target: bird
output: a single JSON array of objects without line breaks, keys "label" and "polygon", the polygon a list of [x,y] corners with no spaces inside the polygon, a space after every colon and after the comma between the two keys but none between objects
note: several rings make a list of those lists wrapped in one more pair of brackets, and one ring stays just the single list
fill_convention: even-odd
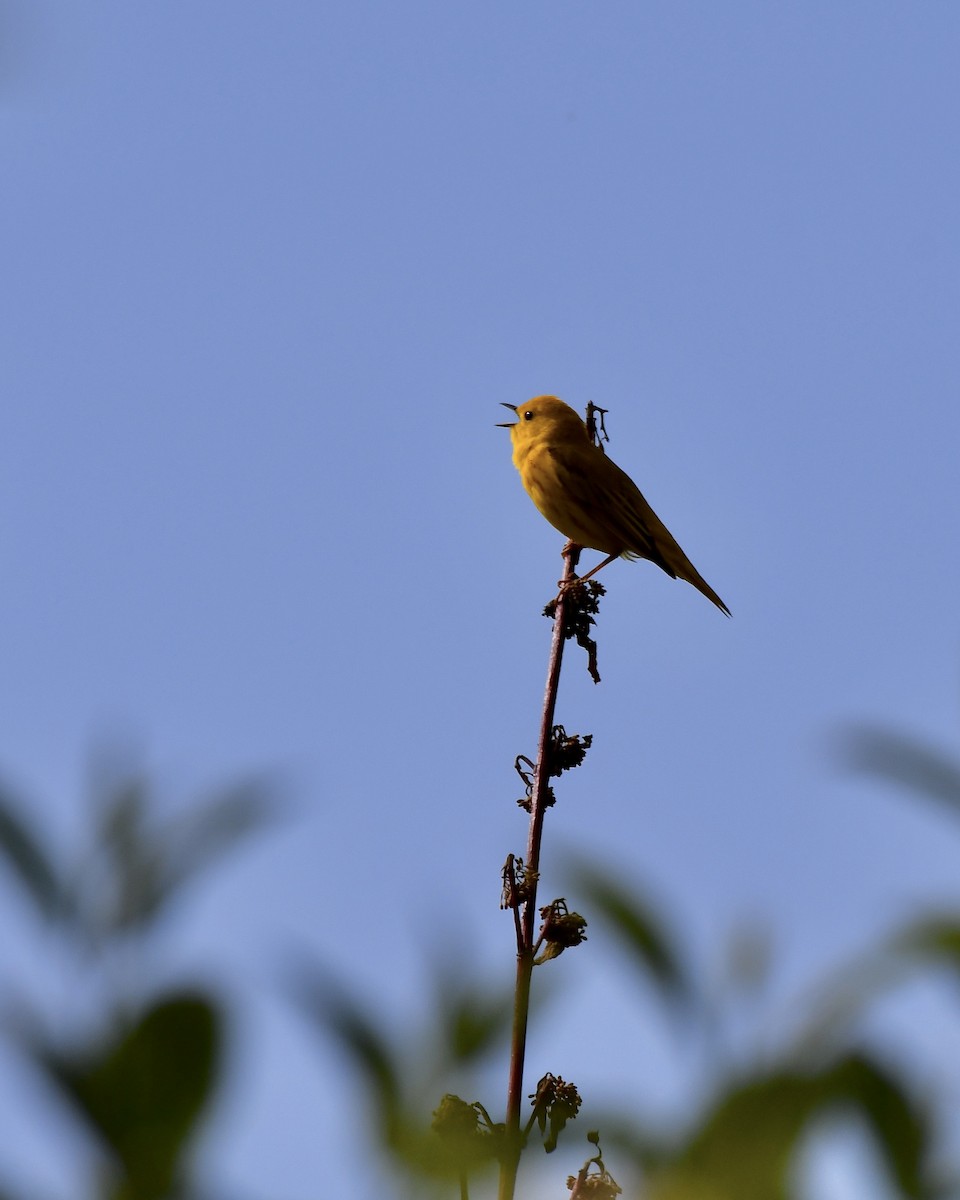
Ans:
[{"label": "bird", "polygon": [[594,443],[582,418],[567,403],[552,395],[540,395],[519,406],[500,402],[516,414],[518,421],[501,425],[511,431],[513,463],[530,498],[546,520],[579,547],[595,549],[608,556],[579,580],[585,581],[617,558],[650,560],[670,577],[686,580],[729,617],[731,611],[699,573],[651,507],[633,480]]}]

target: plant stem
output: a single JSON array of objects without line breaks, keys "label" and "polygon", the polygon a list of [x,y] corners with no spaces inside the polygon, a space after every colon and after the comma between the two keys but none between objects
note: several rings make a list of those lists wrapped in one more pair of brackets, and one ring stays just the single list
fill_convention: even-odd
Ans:
[{"label": "plant stem", "polygon": [[[513,1200],[523,1139],[520,1130],[520,1116],[523,1091],[523,1076],[531,984],[534,961],[534,931],[537,912],[537,888],[543,825],[547,805],[550,774],[549,753],[563,652],[565,615],[567,602],[563,589],[557,603],[554,621],[531,802],[527,849],[524,867],[530,891],[524,906],[521,924],[521,944],[518,950],[506,1115],[505,1144],[500,1174],[498,1200]],[[563,550],[565,562],[563,585],[571,582],[575,577],[581,547],[569,544]]]}]

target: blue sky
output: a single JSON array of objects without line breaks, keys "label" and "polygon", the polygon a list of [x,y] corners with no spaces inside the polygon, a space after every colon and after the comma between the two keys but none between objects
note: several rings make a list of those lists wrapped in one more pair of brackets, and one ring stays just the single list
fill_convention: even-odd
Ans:
[{"label": "blue sky", "polygon": [[[93,744],[113,735],[134,739],[175,796],[254,769],[278,771],[295,797],[296,817],[211,882],[165,936],[163,960],[172,975],[205,969],[252,986],[241,1085],[208,1150],[210,1176],[251,1196],[308,1197],[347,1135],[328,1093],[339,1060],[311,1046],[273,986],[286,947],[309,947],[403,1016],[418,1013],[425,950],[440,934],[470,928],[490,973],[511,972],[510,925],[497,910],[499,864],[524,842],[511,761],[533,749],[550,629],[538,613],[559,574],[561,540],[526,500],[512,466],[500,406],[544,392],[609,409],[610,448],[735,615],[728,623],[700,595],[642,563],[609,567],[600,628],[600,688],[571,656],[557,713],[568,729],[595,734],[594,749],[551,817],[548,839],[598,853],[671,906],[695,953],[713,964],[737,921],[762,915],[780,948],[775,985],[787,996],[913,906],[956,895],[957,845],[938,816],[839,772],[829,753],[830,734],[848,720],[882,720],[956,746],[960,567],[956,546],[960,273],[960,11],[953,4],[712,2],[417,4],[50,3],[4,5],[6,50],[0,79],[3,433],[0,443],[0,771],[31,798],[37,820],[65,850],[84,833],[83,781]],[[2,1123],[17,1133],[1,1169],[67,1197],[74,1151],[49,1161],[17,1092],[0,1087]],[[36,939],[22,910],[4,903],[0,935],[26,977],[39,973]],[[618,1082],[602,1039],[554,1069],[597,1087]],[[615,1003],[562,962],[555,966],[584,1014]]]}]

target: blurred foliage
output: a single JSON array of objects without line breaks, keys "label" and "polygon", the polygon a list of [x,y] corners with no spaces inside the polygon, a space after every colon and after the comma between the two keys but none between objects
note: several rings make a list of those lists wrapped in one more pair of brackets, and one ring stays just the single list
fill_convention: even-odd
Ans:
[{"label": "blurred foliage", "polygon": [[654,905],[631,893],[607,873],[588,863],[581,862],[571,865],[571,886],[586,897],[595,918],[606,923],[621,948],[635,965],[646,983],[651,983],[660,991],[663,1001],[672,1008],[684,1009],[696,999],[695,983],[688,973],[676,941],[663,918]]},{"label": "blurred foliage", "polygon": [[[100,1009],[85,1017],[79,1004],[51,1018],[43,998],[29,999],[6,982],[5,1033],[48,1083],[100,1152],[97,1175],[75,1194],[102,1200],[190,1200],[201,1193],[191,1175],[192,1153],[222,1073],[226,1014],[217,998],[196,987],[142,997],[151,934],[190,881],[266,823],[275,810],[266,783],[245,781],[225,788],[162,820],[157,798],[143,773],[110,771],[92,797],[91,843],[69,861],[63,863],[27,815],[28,806],[8,789],[0,789],[0,859],[39,919],[62,935],[56,944],[79,970],[80,991],[93,990]],[[8,1190],[0,1192],[0,1200],[34,1200]],[[117,956],[127,969],[122,975],[108,968]]]},{"label": "blurred foliage", "polygon": [[200,994],[173,995],[155,1003],[124,1028],[115,1028],[105,1043],[67,1054],[44,1045],[33,1047],[34,1059],[73,1102],[81,1119],[94,1128],[115,1157],[117,1179],[109,1188],[110,1200],[159,1200],[171,1194],[184,1194],[183,1162],[218,1075],[222,1016],[209,1000]]},{"label": "blurred foliage", "polygon": [[103,780],[91,800],[93,839],[70,863],[62,864],[26,816],[28,805],[0,786],[0,854],[41,918],[64,929],[85,949],[97,951],[124,933],[141,938],[181,894],[186,884],[247,836],[260,829],[275,810],[267,784],[261,781],[244,781],[226,788],[161,821],[157,815],[158,803],[147,778],[139,773],[126,772]]},{"label": "blurred foliage", "polygon": [[[714,1053],[719,1029],[745,1021],[727,1009],[756,999],[770,966],[771,942],[760,930],[746,930],[732,940],[727,966],[733,992],[718,996],[711,971],[691,961],[667,914],[597,863],[579,862],[570,867],[570,890],[579,906],[633,968],[642,989],[665,1016],[665,1027],[680,1033],[678,1072],[688,1071],[690,1047],[708,1047],[689,1110],[682,1120],[590,1104],[590,1121],[602,1130],[608,1163],[618,1160],[620,1180],[632,1168],[632,1184],[623,1192],[640,1200],[795,1200],[800,1195],[797,1166],[802,1152],[833,1129],[855,1127],[867,1133],[890,1195],[909,1200],[959,1200],[960,1173],[946,1161],[942,1138],[948,1097],[934,1096],[900,1059],[894,1064],[869,1037],[869,1018],[876,1004],[892,990],[934,970],[960,977],[960,913],[940,912],[900,926],[821,982],[802,1011],[802,1021],[775,1046],[761,1046],[759,1036],[731,1062]],[[419,1071],[424,1054],[403,1037],[386,1038],[383,1027],[369,1016],[361,1017],[357,998],[347,998],[328,985],[313,996],[312,1015],[346,1053],[355,1073],[365,1079],[378,1140],[409,1181],[409,1195],[453,1195],[451,1179],[471,1175],[483,1155],[463,1145],[459,1162],[428,1137],[426,1121],[410,1114],[426,1113],[430,1086],[443,1086],[435,1070]],[[850,765],[931,798],[960,816],[960,768],[941,752],[889,731],[860,730],[848,740],[844,757]],[[450,1031],[457,1024],[456,1007],[439,1007],[431,1023],[438,1045],[445,1046],[447,1074],[463,1078],[463,1065],[482,1066],[483,1053],[459,1057]],[[471,1090],[468,1099],[444,1096],[447,1109],[470,1117],[470,1136],[487,1135],[486,1155],[497,1148],[480,1116],[488,1111]],[[595,1191],[614,1196],[616,1185],[605,1176]],[[474,1049],[501,1053],[499,1037]],[[490,1195],[480,1173],[477,1195]],[[501,1033],[506,1036],[508,1013],[503,1011]],[[447,1191],[435,1186],[446,1175]],[[647,1108],[638,1092],[636,1109]]]},{"label": "blurred foliage", "polygon": [[[375,1141],[404,1171],[411,1196],[450,1196],[452,1183],[464,1173],[490,1173],[494,1166],[499,1128],[480,1104],[449,1094],[450,1084],[463,1085],[495,1056],[505,1057],[512,1010],[512,987],[507,984],[495,991],[467,970],[443,969],[433,979],[431,1008],[420,1031],[391,1032],[384,1016],[374,1016],[364,998],[349,990],[327,970],[301,964],[293,986],[298,1005],[313,1028],[336,1044],[366,1094],[368,1121]],[[398,1195],[404,1185],[396,1176]]]},{"label": "blurred foliage", "polygon": [[[839,972],[796,1035],[774,1052],[758,1050],[734,1067],[704,1069],[699,1089],[707,1096],[684,1123],[662,1123],[593,1103],[589,1120],[601,1128],[610,1158],[633,1167],[638,1183],[630,1194],[649,1200],[791,1200],[795,1195],[795,1163],[805,1139],[830,1123],[855,1117],[872,1138],[893,1195],[931,1200],[949,1195],[933,1165],[934,1114],[915,1099],[913,1083],[853,1038],[838,1042],[834,1030],[835,990],[863,1014],[877,994],[874,983],[889,976],[858,969],[856,989],[850,972]],[[509,995],[482,1000],[483,988],[474,980],[462,979],[460,989],[438,989],[438,1002],[422,1035],[389,1035],[384,1018],[374,1019],[362,1000],[319,972],[300,980],[300,1002],[310,1017],[340,1048],[367,1092],[372,1133],[394,1162],[398,1193],[404,1176],[409,1196],[454,1196],[455,1179],[470,1176],[485,1196],[499,1132],[481,1101],[441,1093],[451,1077],[470,1078],[492,1054],[502,1056],[509,1026]],[[704,979],[687,963],[681,947],[656,908],[592,866],[582,864],[572,872],[579,898],[641,975],[646,991],[659,1003],[669,1023],[682,1030],[684,1045],[705,1044],[723,1019]],[[580,1102],[545,1116],[543,1084],[556,1081],[548,1074],[531,1098],[530,1126],[550,1124],[549,1152]],[[733,943],[733,957],[747,960],[744,983],[754,982],[758,956],[755,936],[747,955],[741,940]],[[457,1130],[460,1140],[433,1136],[441,1118]],[[426,1114],[443,1097],[431,1128]],[[476,1032],[465,1040],[455,1032],[466,1027]]]},{"label": "blurred foliage", "polygon": [[889,1172],[891,1185],[900,1189],[897,1194],[914,1197],[934,1195],[923,1180],[930,1151],[925,1116],[911,1103],[905,1086],[875,1060],[863,1054],[849,1054],[820,1069],[784,1064],[767,1071],[758,1066],[739,1078],[722,1081],[713,1100],[684,1134],[656,1146],[644,1137],[644,1131],[621,1127],[615,1140],[625,1154],[631,1155],[648,1181],[644,1195],[651,1200],[684,1200],[709,1196],[713,1200],[786,1200],[793,1195],[793,1163],[799,1144],[817,1117],[858,1114],[863,1117]]},{"label": "blurred foliage", "polygon": [[[906,920],[821,983],[800,1014],[771,1027],[792,1030],[762,1045],[754,1005],[769,971],[771,943],[755,929],[732,941],[727,964],[731,990],[717,992],[714,966],[698,963],[678,936],[670,913],[593,861],[571,866],[569,894],[591,922],[591,932],[632,970],[647,1012],[659,1012],[678,1055],[678,1076],[689,1079],[692,1055],[696,1073],[684,1115],[657,1115],[639,1080],[635,1098],[612,1107],[587,1095],[581,1117],[579,1089],[551,1073],[528,1085],[527,1148],[582,1145],[584,1165],[566,1184],[578,1196],[626,1196],[644,1200],[797,1200],[797,1159],[826,1131],[852,1124],[867,1134],[891,1195],[908,1200],[958,1200],[960,1176],[943,1145],[951,1098],[931,1093],[902,1054],[892,1062],[871,1033],[870,1014],[893,989],[936,974],[960,980],[960,911],[947,906]],[[512,980],[506,971],[497,986],[451,955],[425,986],[433,997],[421,1029],[410,1030],[390,1007],[358,994],[323,968],[300,963],[294,984],[297,1006],[314,1030],[337,1045],[366,1096],[370,1139],[389,1163],[392,1194],[416,1197],[490,1196],[504,1135],[499,1119],[512,1010]],[[70,1013],[52,1036],[44,1005],[7,994],[6,1032],[100,1149],[98,1172],[78,1194],[93,1200],[195,1200],[194,1153],[231,1049],[225,1038],[228,1007],[201,987],[152,991],[137,971],[134,990],[119,987],[113,974],[97,1014]],[[274,810],[263,784],[240,783],[161,820],[155,794],[142,773],[117,775],[96,799],[90,847],[65,863],[27,815],[27,805],[0,788],[0,861],[37,918],[62,936],[53,944],[92,970],[120,948],[123,960],[146,954],[152,931],[190,883],[264,825]],[[937,802],[943,814],[960,814],[960,766],[940,750],[890,730],[860,728],[847,736],[842,753],[847,765]],[[733,1027],[748,1031],[733,1056],[715,1053],[723,1031]],[[537,995],[552,967],[545,957],[536,977]],[[0,1200],[33,1200],[13,1193],[0,1187]],[[549,1051],[549,1039],[540,1034],[536,1057]],[[563,1195],[563,1178],[551,1176],[556,1195]],[[532,1013],[535,1028],[545,1016],[542,1006]]]},{"label": "blurred foliage", "polygon": [[960,815],[960,764],[947,753],[919,739],[887,727],[861,725],[845,732],[841,739],[839,749],[841,760],[855,770],[904,787],[914,795],[944,805],[955,815]]}]

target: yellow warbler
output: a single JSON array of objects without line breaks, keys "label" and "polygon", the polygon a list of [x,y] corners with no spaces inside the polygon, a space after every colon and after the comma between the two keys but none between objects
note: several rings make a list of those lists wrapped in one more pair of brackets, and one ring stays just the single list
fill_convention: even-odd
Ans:
[{"label": "yellow warbler", "polygon": [[601,551],[609,556],[582,579],[587,579],[616,558],[646,558],[662,568],[670,577],[687,580],[729,617],[727,606],[699,574],[628,475],[592,442],[585,423],[575,410],[556,397],[544,394],[518,406],[503,404],[518,415],[518,422],[510,425],[514,462],[528,495],[545,518],[576,545]]}]

